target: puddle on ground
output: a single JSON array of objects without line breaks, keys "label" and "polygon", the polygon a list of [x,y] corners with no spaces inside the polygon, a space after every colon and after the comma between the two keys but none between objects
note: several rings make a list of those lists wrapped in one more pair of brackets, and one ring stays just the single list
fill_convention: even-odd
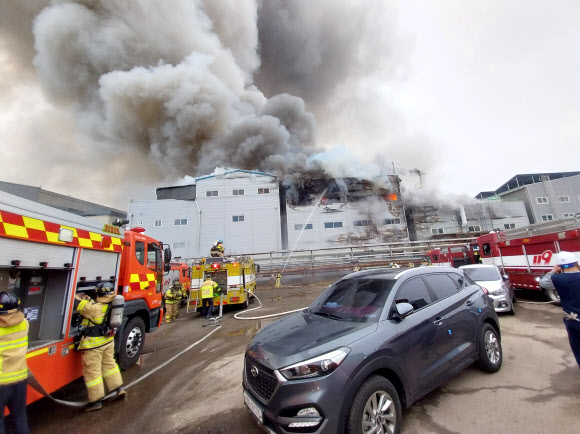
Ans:
[{"label": "puddle on ground", "polygon": [[231,332],[226,333],[227,336],[242,336],[244,335],[249,336],[247,335],[252,336],[258,332],[262,327],[262,321],[259,321],[253,325],[244,327],[233,331]]}]

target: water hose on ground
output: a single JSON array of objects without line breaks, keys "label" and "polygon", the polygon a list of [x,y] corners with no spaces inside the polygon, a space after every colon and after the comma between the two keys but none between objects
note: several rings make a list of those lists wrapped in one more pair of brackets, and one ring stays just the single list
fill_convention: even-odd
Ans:
[{"label": "water hose on ground", "polygon": [[[143,375],[139,377],[123,388],[126,390],[137,384],[164,367],[206,339],[221,327],[221,325],[217,325],[212,331],[208,333],[202,338],[195,342],[160,365]],[[55,402],[60,404],[72,407],[82,407],[87,405],[88,401],[67,401],[54,398],[47,392],[32,374],[29,378],[28,384],[40,393]],[[106,400],[116,396],[116,393],[110,393],[102,399]]]}]

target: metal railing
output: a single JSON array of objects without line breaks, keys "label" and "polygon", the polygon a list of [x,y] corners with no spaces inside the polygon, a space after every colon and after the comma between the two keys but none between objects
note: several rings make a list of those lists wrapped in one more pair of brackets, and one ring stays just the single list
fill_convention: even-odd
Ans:
[{"label": "metal railing", "polygon": [[441,248],[449,246],[474,242],[476,238],[463,238],[461,239],[447,239],[411,242],[398,242],[394,243],[315,249],[303,249],[291,251],[274,251],[244,255],[252,258],[260,267],[260,274],[274,274],[281,271],[285,274],[299,274],[317,271],[326,271],[348,269],[359,267],[365,268],[391,264],[408,265],[410,262],[417,266],[424,259],[428,251],[437,247]]}]

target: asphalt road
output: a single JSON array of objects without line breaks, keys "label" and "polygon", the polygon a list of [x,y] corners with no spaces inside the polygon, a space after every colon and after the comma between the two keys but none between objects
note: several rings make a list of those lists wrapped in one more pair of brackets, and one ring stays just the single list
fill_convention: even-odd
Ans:
[{"label": "asphalt road", "polygon": [[[403,432],[407,434],[420,433],[488,433],[493,432],[530,433],[577,433],[580,429],[580,372],[571,353],[562,321],[561,308],[548,304],[516,304],[517,316],[500,316],[504,357],[502,369],[497,374],[487,374],[471,367],[403,412]],[[58,405],[45,399],[29,406],[29,422],[33,433],[112,433],[121,432],[243,434],[260,432],[243,404],[241,381],[244,349],[254,334],[272,320],[234,320],[233,315],[239,311],[226,311],[222,327],[201,343],[166,366],[129,389],[127,398],[123,401],[106,402],[102,411],[88,413]],[[148,336],[141,366],[135,366],[123,373],[125,385],[149,372],[210,332],[214,328],[202,327],[203,321],[195,314],[186,314],[182,307],[181,317]],[[331,282],[325,281],[314,284],[290,286],[278,290],[262,285],[257,293],[265,306],[260,311],[247,312],[246,316],[263,315],[307,306]],[[57,394],[58,398],[83,400],[85,394],[83,382],[79,380]],[[526,301],[539,302],[543,299],[536,297]]]}]

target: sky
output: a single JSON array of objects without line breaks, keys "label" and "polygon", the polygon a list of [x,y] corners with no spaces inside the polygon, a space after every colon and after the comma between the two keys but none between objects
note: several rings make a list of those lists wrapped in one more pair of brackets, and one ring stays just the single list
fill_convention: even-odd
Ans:
[{"label": "sky", "polygon": [[574,171],[580,168],[578,140],[580,133],[580,63],[574,49],[580,45],[580,3],[572,0],[536,1],[405,0],[386,2],[378,0],[290,1],[179,0],[168,9],[151,0],[136,0],[130,8],[115,0],[97,2],[28,0],[0,4],[0,180],[31,185],[126,210],[128,200],[154,199],[154,188],[183,182],[184,177],[211,173],[215,168],[234,167],[277,172],[295,181],[305,168],[343,176],[383,173],[390,170],[418,169],[426,173],[426,184],[447,194],[475,196],[479,191],[494,190],[517,173]]}]

